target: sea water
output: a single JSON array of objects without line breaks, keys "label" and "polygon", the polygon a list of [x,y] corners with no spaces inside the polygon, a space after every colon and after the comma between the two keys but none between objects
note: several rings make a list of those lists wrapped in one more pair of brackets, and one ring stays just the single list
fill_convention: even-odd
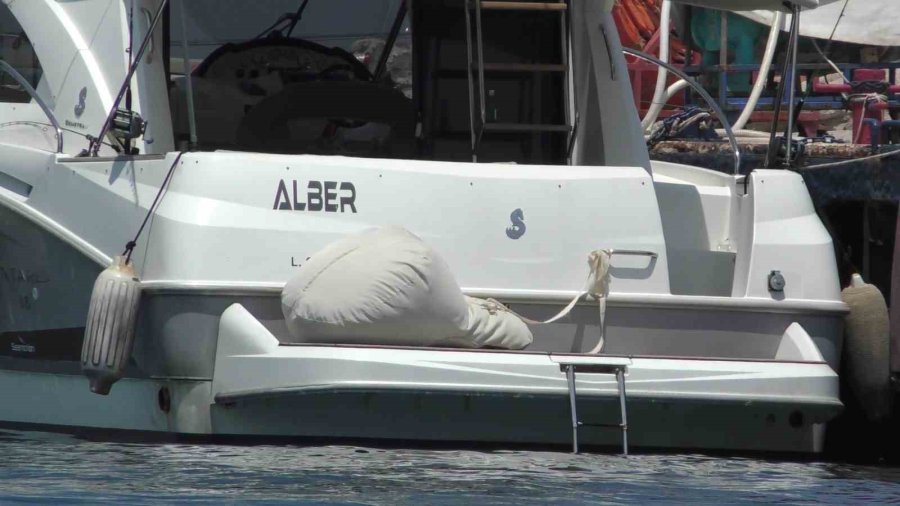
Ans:
[{"label": "sea water", "polygon": [[28,432],[1,432],[0,437],[0,503],[161,504],[183,503],[336,504],[579,504],[654,503],[706,504],[777,503],[826,503],[837,504],[900,503],[900,468],[855,466],[843,464],[750,458],[728,458],[699,455],[642,454],[625,457],[613,454],[572,454],[548,451],[391,449],[345,446],[248,446],[200,444],[128,444],[88,441],[65,435]]}]

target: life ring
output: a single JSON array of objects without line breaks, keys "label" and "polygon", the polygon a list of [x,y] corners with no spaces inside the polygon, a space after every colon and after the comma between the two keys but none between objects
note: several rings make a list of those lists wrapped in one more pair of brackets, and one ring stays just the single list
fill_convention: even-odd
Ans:
[{"label": "life ring", "polygon": [[852,284],[842,291],[842,298],[850,308],[850,312],[845,319],[845,337],[843,354],[845,362],[846,379],[866,418],[872,422],[883,420],[891,414],[893,398],[890,379],[890,322],[886,302],[880,290],[872,284],[866,284],[858,274],[854,274]]}]

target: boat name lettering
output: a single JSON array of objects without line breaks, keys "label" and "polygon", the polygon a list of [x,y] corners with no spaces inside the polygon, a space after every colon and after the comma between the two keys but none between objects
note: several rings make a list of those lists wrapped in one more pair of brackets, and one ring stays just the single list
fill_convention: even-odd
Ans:
[{"label": "boat name lettering", "polygon": [[13,342],[10,343],[11,351],[19,353],[36,353],[36,346],[28,344],[23,341],[21,337],[18,338],[19,343]]},{"label": "boat name lettering", "polygon": [[0,282],[10,285],[16,285],[25,284],[32,285],[49,283],[50,279],[48,274],[44,272],[39,272],[29,271],[13,266],[5,266],[0,263]]},{"label": "boat name lettering", "polygon": [[326,181],[309,181],[306,185],[305,197],[303,196],[301,183],[296,180],[288,181],[280,180],[277,188],[273,209],[277,210],[340,213],[350,212],[356,214],[357,210],[355,203],[356,197],[356,190],[354,185],[348,182]]},{"label": "boat name lettering", "polygon": [[79,122],[74,122],[69,120],[65,120],[65,124],[67,127],[80,129],[85,131],[86,127],[84,123]]}]

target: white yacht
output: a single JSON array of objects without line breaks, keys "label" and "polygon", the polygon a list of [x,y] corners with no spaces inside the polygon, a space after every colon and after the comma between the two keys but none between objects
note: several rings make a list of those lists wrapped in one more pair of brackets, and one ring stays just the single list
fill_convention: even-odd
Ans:
[{"label": "white yacht", "polygon": [[[732,175],[649,160],[611,10],[614,0],[512,1],[464,0],[77,0],[0,0],[0,426],[106,434],[119,431],[164,439],[182,437],[277,437],[548,445],[820,452],[827,423],[842,410],[838,377],[845,315],[831,238],[820,222],[800,175],[766,169]],[[281,306],[282,289],[312,255],[337,239],[378,226],[403,226],[443,256],[466,296],[491,298],[533,319],[550,318],[582,293],[592,251],[609,254],[608,296],[582,297],[563,319],[532,328],[533,342],[522,351],[308,341],[289,332]],[[112,342],[125,368],[111,388],[84,377],[99,360],[84,342],[94,279],[125,250],[139,279],[139,309],[133,338]],[[781,0],[690,0],[694,4],[730,9],[784,8]],[[796,0],[793,9],[817,7],[818,0]]]}]

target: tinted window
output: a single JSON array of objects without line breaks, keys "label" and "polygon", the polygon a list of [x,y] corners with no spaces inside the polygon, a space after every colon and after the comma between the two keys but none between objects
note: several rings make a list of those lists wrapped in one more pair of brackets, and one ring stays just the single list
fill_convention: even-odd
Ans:
[{"label": "tinted window", "polygon": [[[40,63],[30,41],[6,4],[0,3],[0,58],[17,70],[35,89],[42,75]],[[27,92],[7,72],[0,72],[0,102],[8,102],[29,103],[31,99]]]}]

